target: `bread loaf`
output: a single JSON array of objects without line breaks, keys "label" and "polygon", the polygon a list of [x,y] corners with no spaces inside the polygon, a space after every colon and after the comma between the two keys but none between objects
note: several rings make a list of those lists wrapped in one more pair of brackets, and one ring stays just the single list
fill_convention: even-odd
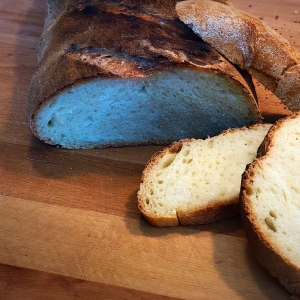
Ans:
[{"label": "bread loaf", "polygon": [[251,162],[256,156],[258,147],[262,142],[270,126],[269,124],[257,124],[249,127],[229,129],[217,136],[203,140],[187,139],[174,143],[162,151],[155,154],[150,160],[146,166],[142,176],[142,181],[138,194],[138,206],[145,218],[152,224],[156,226],[176,226],[180,223],[184,225],[203,224],[222,220],[237,214],[239,210],[239,197],[241,176],[247,164]]},{"label": "bread loaf", "polygon": [[45,142],[67,148],[86,148],[143,144],[166,144],[184,138],[203,138],[209,135],[214,135],[229,127],[242,126],[262,121],[254,96],[242,76],[232,65],[198,37],[178,19],[175,10],[176,0],[160,1],[128,1],[103,1],[49,0],[47,17],[39,48],[39,61],[31,82],[28,94],[28,113],[32,130],[35,135]]},{"label": "bread loaf", "polygon": [[241,214],[244,226],[249,243],[260,263],[267,268],[272,275],[278,278],[281,283],[294,295],[294,299],[300,298],[300,177],[300,156],[299,152],[300,146],[300,113],[294,113],[293,115],[280,120],[271,128],[259,150],[259,157],[248,166],[243,176],[241,192]]},{"label": "bread loaf", "polygon": [[300,108],[300,54],[295,48],[291,46],[287,40],[260,20],[249,14],[235,8],[229,1],[207,0],[189,0],[176,3],[176,10],[181,20],[190,27],[205,41],[212,46],[234,64],[247,71],[264,85],[278,97],[291,111],[298,111]]}]

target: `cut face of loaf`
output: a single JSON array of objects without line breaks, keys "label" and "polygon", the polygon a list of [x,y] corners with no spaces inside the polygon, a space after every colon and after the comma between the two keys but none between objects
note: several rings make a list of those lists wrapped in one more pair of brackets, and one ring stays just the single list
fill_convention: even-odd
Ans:
[{"label": "cut face of loaf", "polygon": [[251,246],[260,263],[268,269],[271,275],[275,276],[291,293],[295,294],[295,299],[300,297],[300,176],[300,112],[290,117],[278,121],[270,130],[264,142],[260,148],[260,158],[256,159],[253,163],[249,165],[243,176],[241,195],[241,214],[247,236]]},{"label": "cut face of loaf", "polygon": [[203,138],[209,135],[216,135],[226,128],[236,126],[253,123],[254,119],[247,101],[240,89],[236,90],[234,85],[223,77],[209,71],[201,71],[201,75],[197,70],[187,69],[178,69],[170,71],[165,71],[148,78],[136,79],[95,79],[72,87],[61,92],[45,104],[35,115],[35,127],[41,139],[68,148],[90,148],[102,146],[157,143],[165,144],[184,137],[194,137]]},{"label": "cut face of loaf", "polygon": [[175,1],[165,1],[163,6],[159,0],[149,2],[133,1],[91,1],[78,3],[74,0],[70,0],[63,2],[48,0],[48,15],[39,50],[39,61],[28,92],[28,113],[32,130],[35,135],[45,142],[67,148],[87,148],[144,144],[166,144],[184,138],[204,138],[210,135],[215,135],[229,127],[237,127],[260,122],[261,118],[256,102],[248,86],[236,69],[208,45],[204,43],[186,26],[176,18]]},{"label": "cut face of loaf", "polygon": [[138,194],[138,206],[145,218],[152,224],[156,226],[175,226],[180,223],[184,225],[202,224],[222,220],[237,214],[239,210],[239,196],[241,176],[245,169],[246,165],[255,159],[258,147],[262,142],[270,126],[269,124],[259,124],[248,127],[230,129],[217,136],[203,140],[199,139],[184,140],[174,143],[164,150],[155,154],[147,164],[143,173],[142,180]]}]

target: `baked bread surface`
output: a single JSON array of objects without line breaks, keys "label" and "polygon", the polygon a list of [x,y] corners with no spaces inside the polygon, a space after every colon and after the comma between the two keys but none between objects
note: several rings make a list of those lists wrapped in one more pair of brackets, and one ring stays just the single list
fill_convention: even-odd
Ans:
[{"label": "baked bread surface", "polygon": [[244,226],[249,243],[260,263],[268,269],[271,275],[277,277],[282,284],[294,295],[294,299],[299,299],[300,295],[300,182],[300,157],[299,153],[300,145],[300,113],[294,113],[292,116],[279,120],[270,130],[259,150],[259,157],[248,166],[243,176],[241,191],[241,214]]},{"label": "baked bread surface", "polygon": [[183,24],[176,16],[175,7],[176,1],[53,1],[49,0],[47,17],[39,48],[39,61],[28,92],[28,113],[32,130],[35,135],[45,142],[68,148],[86,148],[143,144],[166,144],[182,138],[201,138],[219,133],[229,127],[242,126],[262,121],[254,96],[243,78],[233,66]]},{"label": "baked bread surface", "polygon": [[258,147],[262,142],[270,126],[269,124],[257,124],[249,127],[229,129],[217,136],[203,140],[187,139],[175,142],[162,151],[155,154],[150,160],[146,166],[142,176],[142,181],[138,194],[138,206],[145,218],[152,224],[158,227],[184,225],[203,224],[223,220],[239,213],[239,197],[241,177],[247,164],[256,158]]},{"label": "baked bread surface", "polygon": [[230,1],[206,0],[189,0],[176,3],[176,10],[181,20],[190,27],[203,39],[234,64],[247,71],[264,85],[277,96],[278,96],[289,109],[297,112],[300,108],[300,53],[284,38],[277,32],[268,26],[261,20],[251,15],[236,8]]}]

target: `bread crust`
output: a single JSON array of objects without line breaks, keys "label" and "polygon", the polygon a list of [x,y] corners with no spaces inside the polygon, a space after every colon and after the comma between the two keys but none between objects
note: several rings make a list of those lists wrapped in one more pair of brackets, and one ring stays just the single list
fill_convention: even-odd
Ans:
[{"label": "bread crust", "polygon": [[[49,0],[47,17],[39,49],[39,60],[28,91],[28,115],[33,133],[39,137],[35,122],[36,113],[54,96],[68,88],[94,78],[142,78],[152,76],[157,73],[176,68],[191,68],[199,70],[208,70],[219,76],[223,76],[234,82],[236,88],[244,92],[249,98],[253,106],[257,106],[251,92],[244,79],[231,64],[208,45],[204,43],[189,29],[177,19],[175,9],[175,1],[137,1],[100,1],[77,1],[73,0],[61,1]],[[256,120],[261,118],[259,111],[257,110]]]},{"label": "bread crust", "polygon": [[269,27],[262,21],[249,14],[237,9],[228,1],[194,0],[190,0],[177,3],[176,8],[178,14],[181,20],[190,26],[197,34],[234,64],[246,70],[282,100],[291,110],[296,111],[300,109],[300,80],[299,75],[300,65],[300,55],[298,51],[290,45],[288,41],[275,31]]},{"label": "bread crust", "polygon": [[260,166],[262,161],[266,159],[269,155],[269,151],[274,147],[274,137],[276,133],[284,123],[293,118],[300,118],[300,112],[298,112],[279,120],[272,126],[258,150],[258,158],[248,165],[242,177],[242,180],[240,196],[240,211],[243,224],[250,247],[260,263],[269,271],[271,275],[279,279],[280,283],[290,292],[293,294],[294,299],[299,299],[300,295],[300,267],[291,262],[287,257],[280,255],[281,251],[276,246],[272,244],[267,235],[262,228],[260,223],[253,211],[251,200],[252,183],[256,168]]}]

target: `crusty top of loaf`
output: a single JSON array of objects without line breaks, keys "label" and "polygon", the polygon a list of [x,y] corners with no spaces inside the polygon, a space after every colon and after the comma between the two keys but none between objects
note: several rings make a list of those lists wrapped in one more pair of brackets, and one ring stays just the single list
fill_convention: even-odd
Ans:
[{"label": "crusty top of loaf", "polygon": [[29,117],[47,99],[56,94],[65,87],[81,82],[86,79],[94,77],[106,78],[111,77],[135,78],[150,76],[156,72],[177,67],[206,68],[218,74],[223,74],[236,82],[238,88],[251,95],[242,77],[228,62],[184,25],[176,16],[175,9],[175,1],[140,1],[136,0],[128,1],[86,1],[76,5],[77,1],[68,0],[63,5],[56,1],[50,1],[48,6],[52,11],[49,18],[57,17],[46,26],[40,44],[40,58],[34,75],[32,79],[28,95],[28,111]]},{"label": "crusty top of loaf", "polygon": [[174,8],[178,0],[109,0],[111,1],[103,0],[87,0],[83,1],[77,0],[48,0],[47,5],[47,16],[45,24],[46,26],[50,24],[57,19],[59,15],[66,11],[70,10],[78,5],[87,5],[91,6],[95,4],[100,4],[104,5],[109,2],[115,6],[121,6],[133,8],[137,7],[141,10],[159,14],[161,16],[175,17],[176,16]]},{"label": "crusty top of loaf", "polygon": [[192,27],[194,31],[231,61],[242,68],[247,68],[249,67],[263,71],[267,74],[276,78],[280,78],[287,68],[300,62],[300,54],[292,45],[277,32],[272,29],[259,19],[251,15],[236,8],[229,2],[224,3],[220,1],[200,0],[190,0],[177,3],[177,11],[184,22]]},{"label": "crusty top of loaf", "polygon": [[277,32],[268,26],[261,20],[234,7],[229,1],[192,0],[177,2],[176,9],[181,20],[192,28],[202,39],[213,47],[230,61],[241,68],[246,70],[277,96],[291,109],[295,111],[299,110],[300,94],[299,74],[300,54],[290,43]]}]

